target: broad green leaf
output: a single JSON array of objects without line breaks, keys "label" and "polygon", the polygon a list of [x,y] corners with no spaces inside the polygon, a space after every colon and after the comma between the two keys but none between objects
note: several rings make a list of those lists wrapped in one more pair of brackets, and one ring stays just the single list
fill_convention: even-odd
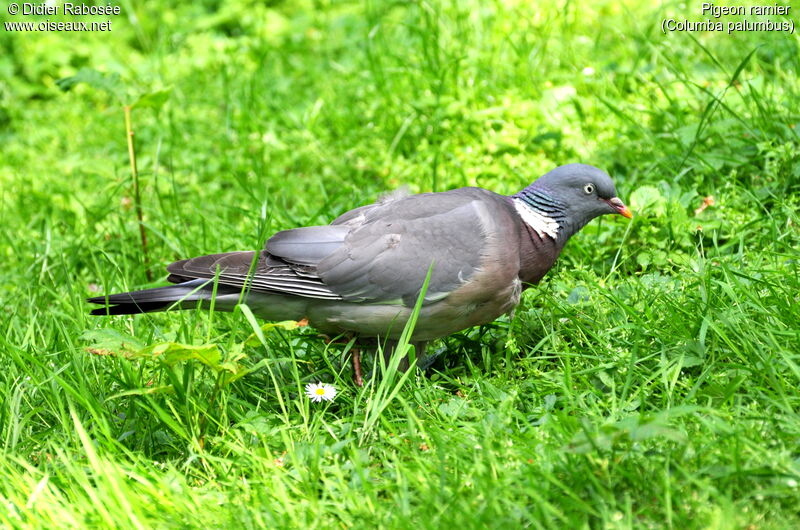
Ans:
[{"label": "broad green leaf", "polygon": [[75,75],[57,80],[56,85],[63,91],[69,91],[77,85],[81,83],[85,83],[95,89],[103,91],[115,98],[124,105],[126,101],[126,87],[118,73],[105,73],[89,68],[81,68]]},{"label": "broad green leaf", "polygon": [[216,344],[190,345],[168,342],[150,346],[128,356],[130,358],[158,358],[169,365],[173,365],[179,362],[194,359],[211,368],[217,371],[222,370],[221,361],[221,354]]},{"label": "broad green leaf", "polygon": [[87,351],[96,355],[121,355],[126,356],[144,348],[144,344],[134,337],[130,335],[110,328],[86,331],[81,335],[84,340],[92,342],[91,346],[87,347]]},{"label": "broad green leaf", "polygon": [[158,112],[169,99],[171,92],[171,87],[166,89],[158,90],[143,94],[130,106],[138,108],[143,108],[148,107],[152,108]]},{"label": "broad green leaf", "polygon": [[666,200],[658,189],[653,186],[646,185],[638,188],[631,194],[630,201],[631,206],[635,213],[647,217],[659,217],[664,215],[666,207]]},{"label": "broad green leaf", "polygon": [[263,325],[258,328],[258,331],[252,334],[246,339],[244,344],[248,346],[256,346],[261,345],[265,337],[268,333],[277,329],[293,330],[301,325],[296,321],[288,320],[290,321],[284,321],[273,323],[268,323]]}]

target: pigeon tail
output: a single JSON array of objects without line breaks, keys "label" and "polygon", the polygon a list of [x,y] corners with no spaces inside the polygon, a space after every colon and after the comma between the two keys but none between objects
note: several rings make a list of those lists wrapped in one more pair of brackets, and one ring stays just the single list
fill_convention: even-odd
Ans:
[{"label": "pigeon tail", "polygon": [[[99,316],[112,315],[124,315],[145,313],[163,311],[167,309],[173,303],[161,302],[133,302],[114,305],[110,305],[106,307],[97,308],[90,311],[91,315]],[[90,298],[88,301],[94,303],[105,303]]]},{"label": "pigeon tail", "polygon": [[[164,311],[174,306],[181,309],[186,309],[195,307],[199,301],[210,299],[213,292],[212,281],[204,279],[198,279],[164,287],[126,292],[105,296],[98,296],[86,299],[89,303],[100,304],[106,306],[91,310],[91,315],[109,315],[136,314],[149,312]],[[234,291],[224,286],[218,286],[218,295],[227,294]]]}]

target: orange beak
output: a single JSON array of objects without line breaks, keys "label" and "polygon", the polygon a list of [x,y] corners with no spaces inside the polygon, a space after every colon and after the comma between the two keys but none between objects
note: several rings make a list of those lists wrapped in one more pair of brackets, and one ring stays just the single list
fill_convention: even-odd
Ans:
[{"label": "orange beak", "polygon": [[631,212],[625,204],[618,198],[614,197],[606,202],[613,208],[621,215],[629,219],[631,219],[633,216]]}]

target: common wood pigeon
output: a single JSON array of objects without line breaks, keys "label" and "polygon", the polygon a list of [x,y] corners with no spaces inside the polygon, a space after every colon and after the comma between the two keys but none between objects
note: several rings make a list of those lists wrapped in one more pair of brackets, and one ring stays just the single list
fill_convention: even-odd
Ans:
[{"label": "common wood pigeon", "polygon": [[327,335],[352,334],[359,337],[395,340],[401,335],[430,269],[429,284],[411,341],[421,353],[427,342],[473,326],[488,323],[516,308],[523,290],[538,282],[553,265],[568,239],[594,218],[604,214],[633,215],[618,197],[608,174],[590,165],[571,164],[555,168],[513,196],[503,196],[482,188],[468,187],[436,193],[388,197],[339,215],[331,224],[279,231],[268,240],[264,250],[214,254],[178,261],[168,266],[170,286],[90,298],[89,302],[106,306],[92,311],[93,315],[119,315],[195,307],[201,301],[210,301],[216,281],[215,309],[232,311],[242,296],[255,315],[267,320],[303,320]]}]

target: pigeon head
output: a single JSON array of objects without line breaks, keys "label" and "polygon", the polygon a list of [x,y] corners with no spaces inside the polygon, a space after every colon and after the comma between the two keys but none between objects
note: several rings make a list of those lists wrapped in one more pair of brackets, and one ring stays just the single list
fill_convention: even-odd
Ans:
[{"label": "pigeon head", "polygon": [[547,234],[556,239],[565,239],[579,230],[594,218],[606,214],[619,214],[628,218],[632,217],[630,210],[617,196],[614,184],[610,177],[603,171],[590,165],[578,164],[569,164],[555,168],[512,197],[518,210],[524,221],[541,235]]}]

